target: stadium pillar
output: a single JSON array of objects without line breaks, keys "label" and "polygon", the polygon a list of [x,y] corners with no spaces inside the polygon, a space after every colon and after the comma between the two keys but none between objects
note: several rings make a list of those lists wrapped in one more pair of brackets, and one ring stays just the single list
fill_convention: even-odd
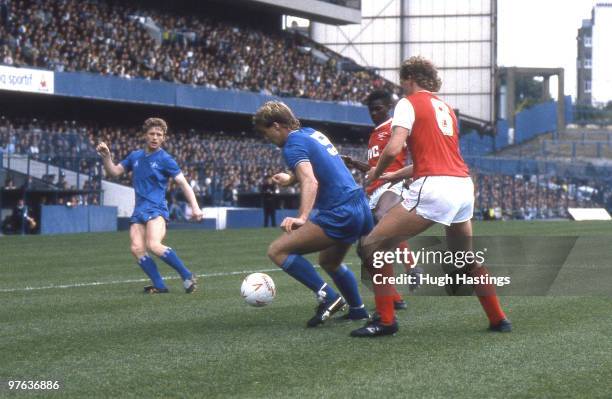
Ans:
[{"label": "stadium pillar", "polygon": [[558,90],[557,113],[557,130],[555,134],[557,138],[561,132],[565,131],[565,105],[564,82],[564,69],[562,68],[557,69],[558,83]]},{"label": "stadium pillar", "polygon": [[515,108],[516,78],[515,74],[517,68],[511,67],[507,68],[506,91],[506,112],[508,123],[510,129],[514,130],[515,126]]},{"label": "stadium pillar", "polygon": [[406,50],[407,36],[405,26],[406,22],[405,21],[405,10],[409,8],[409,4],[408,4],[410,0],[405,0],[400,3],[400,28],[399,32],[400,36],[400,63],[404,62],[406,55]]},{"label": "stadium pillar", "polygon": [[558,81],[557,111],[556,122],[556,130],[553,136],[556,140],[559,132],[565,131],[565,106],[564,83],[564,68],[534,68],[509,67],[501,69],[501,73],[506,75],[506,117],[509,129],[514,130],[515,126],[516,75],[524,76],[525,75],[530,77],[537,76],[544,76],[543,89],[541,95],[541,99],[547,99],[550,94],[549,89],[549,79],[551,75],[558,75]]},{"label": "stadium pillar", "polygon": [[547,101],[550,99],[550,76],[545,76],[544,75],[542,84],[543,84],[541,96],[541,100],[542,102]]}]

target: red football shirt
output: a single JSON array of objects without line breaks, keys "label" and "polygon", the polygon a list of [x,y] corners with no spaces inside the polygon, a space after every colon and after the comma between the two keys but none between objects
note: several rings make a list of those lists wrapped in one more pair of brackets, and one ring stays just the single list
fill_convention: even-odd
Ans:
[{"label": "red football shirt", "polygon": [[[391,126],[392,119],[390,119],[375,128],[371,133],[368,144],[368,164],[372,167],[376,167],[380,156],[390,139],[392,131]],[[406,166],[407,153],[404,149],[396,158],[391,165],[387,168],[385,172],[394,172]],[[379,187],[386,183],[386,182],[380,179],[377,179],[369,185],[366,189],[367,194],[370,195]]]},{"label": "red football shirt", "polygon": [[460,153],[459,144],[458,128],[456,116],[452,108],[430,92],[426,91],[420,91],[400,100],[395,108],[392,126],[400,126],[411,130],[407,142],[412,156],[414,169],[413,178],[417,179],[424,176],[454,176],[465,177],[469,176],[469,170]]}]

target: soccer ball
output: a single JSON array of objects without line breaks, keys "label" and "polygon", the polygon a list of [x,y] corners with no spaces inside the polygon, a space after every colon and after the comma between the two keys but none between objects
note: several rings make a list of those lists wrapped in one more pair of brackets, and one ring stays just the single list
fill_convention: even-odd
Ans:
[{"label": "soccer ball", "polygon": [[262,273],[254,273],[247,276],[243,281],[241,287],[241,295],[247,304],[256,307],[262,307],[272,302],[276,294],[275,284],[269,275]]}]

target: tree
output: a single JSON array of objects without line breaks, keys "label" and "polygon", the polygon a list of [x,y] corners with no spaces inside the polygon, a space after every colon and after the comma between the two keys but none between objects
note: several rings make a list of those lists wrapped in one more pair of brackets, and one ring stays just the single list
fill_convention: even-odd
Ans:
[{"label": "tree", "polygon": [[523,76],[519,75],[516,79],[516,85],[515,90],[516,94],[515,103],[515,108],[517,113],[532,106],[541,102],[544,87],[543,83],[530,76]]}]

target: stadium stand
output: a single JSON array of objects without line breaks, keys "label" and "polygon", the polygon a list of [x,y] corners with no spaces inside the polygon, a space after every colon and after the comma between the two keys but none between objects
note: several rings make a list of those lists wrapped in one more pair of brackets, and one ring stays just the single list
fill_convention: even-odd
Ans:
[{"label": "stadium stand", "polygon": [[384,87],[395,91],[394,86],[371,71],[361,68],[354,71],[345,70],[340,56],[300,35],[287,32],[271,33],[223,21],[157,11],[152,8],[134,10],[127,5],[102,1],[16,0],[9,2],[6,18],[0,26],[0,63],[13,66],[32,66],[58,71],[84,71],[127,78],[141,78],[225,89],[247,90],[264,94],[344,102],[359,103],[372,89]]},{"label": "stadium stand", "polygon": [[[216,89],[243,90],[261,94],[359,104],[371,90],[383,87],[391,91],[398,89],[371,71],[358,67],[337,54],[297,33],[280,31],[266,31],[234,21],[157,9],[154,3],[128,3],[106,0],[13,0],[4,3],[0,23],[0,65],[30,66],[62,72],[78,71],[124,78],[163,81]],[[462,131],[461,149],[474,173],[477,190],[477,216],[486,219],[513,218],[523,219],[567,217],[567,206],[604,206],[612,210],[609,167],[599,167],[601,158],[612,159],[611,134],[606,131],[589,134],[572,131],[556,135],[556,104],[546,101],[520,113],[516,116],[516,130],[511,141],[507,124],[499,120],[497,137]],[[58,201],[85,204],[98,203],[102,177],[100,163],[92,145],[100,141],[111,143],[114,160],[122,159],[141,144],[138,129],[119,121],[114,126],[95,122],[35,119],[3,116],[0,120],[0,156],[17,154],[84,175],[85,183],[75,185],[61,173],[42,177],[41,181],[60,190],[81,190],[87,193],[56,197]],[[165,149],[176,157],[202,204],[215,205],[237,205],[239,195],[258,193],[264,177],[283,168],[279,149],[246,132],[180,128],[172,131]],[[365,144],[350,140],[337,145],[341,153],[360,159],[366,155]],[[174,214],[181,214],[179,191],[171,184],[168,196]],[[349,6],[357,2],[349,0],[327,0],[333,3]],[[568,163],[568,159],[587,159],[582,164]],[[566,112],[571,112],[571,99],[566,97]],[[353,171],[358,182],[363,182],[363,174]],[[124,177],[119,183],[129,186],[129,177]],[[285,193],[294,194],[294,188]]]},{"label": "stadium stand", "polygon": [[612,130],[602,129],[583,129],[571,128],[557,134],[548,133],[537,136],[519,145],[507,148],[497,154],[504,156],[510,156],[527,157],[535,159],[564,159],[568,160],[583,159],[598,159],[601,164],[607,162],[612,164]]},{"label": "stadium stand", "polygon": [[[258,192],[261,180],[266,175],[284,169],[279,149],[243,132],[232,134],[221,132],[197,132],[192,129],[173,131],[164,148],[173,155],[182,166],[184,173],[198,194],[211,197],[222,202],[232,202],[230,193],[251,193]],[[88,175],[92,181],[98,181],[100,170],[100,163],[94,148],[94,144],[101,141],[109,142],[115,160],[120,160],[126,157],[130,151],[141,146],[141,137],[138,128],[121,126],[102,126],[96,123],[43,121],[36,119],[20,119],[14,120],[0,116],[0,151],[12,154],[29,154],[33,159],[43,161]],[[342,152],[360,159],[366,151],[360,145],[341,144],[337,146]],[[130,184],[130,177],[126,176],[118,182],[126,185]],[[61,178],[56,184],[61,184]]]},{"label": "stadium stand", "polygon": [[[207,132],[180,129],[172,132],[165,146],[166,150],[175,156],[188,180],[203,203],[219,205],[236,205],[239,194],[258,194],[263,177],[284,169],[279,149],[247,133]],[[521,174],[518,168],[510,168],[497,172],[486,167],[485,163],[477,164],[467,157],[472,166],[477,189],[476,209],[478,217],[485,219],[507,219],[568,218],[567,207],[606,207],[612,210],[612,189],[604,180],[589,178],[588,172],[577,178],[559,169],[546,173],[535,172]],[[99,161],[95,154],[93,144],[102,141],[112,144],[111,149],[115,160],[123,159],[129,151],[140,146],[141,139],[137,127],[105,126],[95,123],[17,119],[0,117],[0,152],[15,154],[28,154],[34,159],[61,165],[67,169],[77,170],[89,176],[86,189],[99,189],[100,174]],[[342,143],[337,145],[339,152],[364,160],[367,146],[357,143]],[[172,204],[180,205],[181,199],[175,186],[171,184],[168,195],[171,205],[179,215],[185,212]],[[86,197],[80,200],[83,204],[97,201],[97,197]],[[363,183],[363,175],[354,169],[353,173],[358,182]],[[60,176],[55,184],[67,189]],[[129,176],[118,181],[129,186]],[[498,167],[504,164],[501,160],[492,159]],[[295,193],[294,188],[282,192]]]},{"label": "stadium stand", "polygon": [[567,207],[581,208],[604,207],[612,210],[612,191],[609,186],[593,179],[581,179],[539,175],[520,175],[482,174],[473,170],[476,189],[476,217],[489,220],[498,219],[545,219],[568,218]]}]

